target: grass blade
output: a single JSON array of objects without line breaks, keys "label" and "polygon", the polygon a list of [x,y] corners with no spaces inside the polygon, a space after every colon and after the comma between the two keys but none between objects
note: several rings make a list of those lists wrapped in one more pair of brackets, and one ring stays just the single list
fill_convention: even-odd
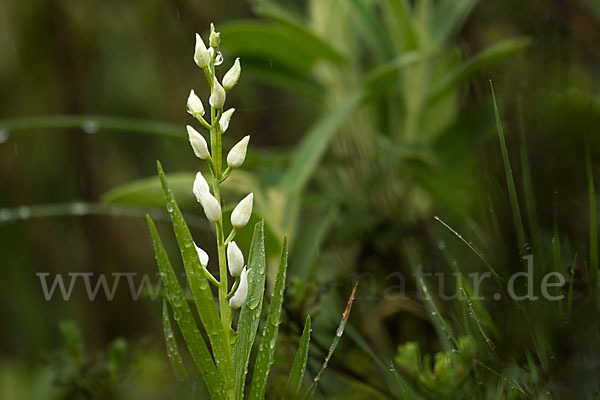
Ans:
[{"label": "grass blade", "polygon": [[341,320],[336,332],[336,335],[333,340],[323,364],[320,369],[313,381],[312,385],[304,397],[304,400],[310,399],[313,395],[322,374],[327,367],[330,360],[343,334],[347,320],[348,320],[358,284],[358,280],[354,285],[354,286]]},{"label": "grass blade", "polygon": [[248,299],[241,309],[238,324],[238,328],[232,354],[235,377],[235,388],[236,398],[242,399],[244,394],[244,384],[247,373],[250,354],[257,330],[262,309],[263,298],[265,287],[265,280],[266,260],[264,242],[264,222],[262,221],[256,224],[251,245],[248,264],[249,269],[248,276]]},{"label": "grass blade", "polygon": [[517,37],[500,42],[492,46],[487,48],[464,62],[435,82],[433,86],[428,92],[426,102],[429,104],[434,104],[445,96],[451,93],[455,93],[456,87],[477,72],[497,62],[512,56],[516,53],[531,45],[532,41],[527,37]]},{"label": "grass blade", "polygon": [[287,383],[285,392],[287,396],[291,396],[294,398],[299,396],[307,363],[309,347],[311,327],[311,321],[310,316],[308,314],[298,348]]},{"label": "grass blade", "polygon": [[473,251],[484,263],[496,278],[500,278],[498,274],[488,261],[485,259],[484,255],[460,234],[437,216],[433,217],[457,237]]},{"label": "grass blade", "polygon": [[254,369],[249,399],[264,399],[267,381],[271,367],[274,361],[274,355],[281,315],[281,311],[284,297],[285,284],[288,260],[287,247],[287,237],[284,237],[279,270],[277,275],[266,322],[263,330],[261,342]]},{"label": "grass blade", "polygon": [[81,129],[85,132],[94,133],[101,130],[109,130],[125,132],[141,133],[183,139],[188,137],[182,133],[186,131],[183,126],[160,121],[99,115],[50,115],[46,116],[40,116],[6,119],[0,121],[0,129],[4,129],[8,132],[16,132],[30,130],[53,129]]},{"label": "grass blade", "polygon": [[286,171],[280,184],[283,190],[290,195],[295,195],[299,193],[307,183],[317,167],[329,144],[340,126],[353,111],[360,105],[364,98],[365,92],[361,89],[350,96],[336,109],[326,113],[304,136],[302,140],[296,148],[289,167]]},{"label": "grass blade", "polygon": [[225,398],[224,387],[224,382],[214,363],[213,359],[199,330],[195,322],[186,300],[184,292],[180,286],[176,276],[155,226],[150,216],[147,216],[147,221],[150,231],[154,247],[157,262],[160,272],[161,278],[174,313],[175,319],[178,324],[188,349],[206,384],[208,391],[213,399],[218,399]]},{"label": "grass blade", "polygon": [[586,164],[588,184],[589,202],[590,238],[590,286],[594,289],[596,288],[596,284],[598,272],[598,245],[597,216],[597,211],[594,180],[591,159],[589,148],[586,142]]},{"label": "grass blade", "polygon": [[188,380],[188,374],[179,351],[171,324],[167,303],[166,301],[163,301],[162,308],[162,315],[163,329],[168,357],[177,380],[182,382]]},{"label": "grass blade", "polygon": [[[234,378],[231,357],[231,349],[229,339],[229,330],[225,330],[222,324],[209,283],[201,269],[191,234],[187,225],[166,180],[161,164],[158,161],[157,166],[167,205],[167,209],[171,215],[173,227],[180,251],[189,284],[200,319],[208,335],[216,362],[225,382],[233,382]],[[233,396],[233,386],[226,387],[230,396]]]},{"label": "grass blade", "polygon": [[513,215],[513,220],[515,227],[520,254],[524,251],[526,242],[525,237],[525,233],[522,221],[516,189],[506,143],[499,112],[492,82],[490,81],[490,85],[492,94],[493,104],[499,140],[500,144],[506,179],[510,202]]},{"label": "grass blade", "polygon": [[432,30],[431,35],[432,39],[436,44],[441,46],[448,41],[453,34],[458,31],[478,1],[476,0],[442,0],[436,4],[431,24]]}]

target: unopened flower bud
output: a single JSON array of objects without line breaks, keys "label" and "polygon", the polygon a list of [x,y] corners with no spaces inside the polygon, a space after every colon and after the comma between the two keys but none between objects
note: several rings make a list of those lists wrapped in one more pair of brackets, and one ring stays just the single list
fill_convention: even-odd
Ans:
[{"label": "unopened flower bud", "polygon": [[213,90],[209,100],[210,105],[216,109],[222,108],[225,102],[226,94],[224,89],[218,81],[215,76],[213,84]]},{"label": "unopened flower bud", "polygon": [[201,202],[201,197],[202,197],[204,193],[210,193],[209,185],[203,176],[201,172],[197,172],[196,177],[193,184],[193,192],[198,202]]},{"label": "unopened flower bud", "polygon": [[240,276],[241,273],[244,266],[244,257],[242,252],[234,241],[233,241],[228,244],[227,249],[227,262],[228,266],[231,276],[236,277]]},{"label": "unopened flower bud", "polygon": [[197,65],[202,68],[207,67],[210,62],[210,57],[207,49],[200,35],[196,33],[196,42],[194,56],[194,60]]},{"label": "unopened flower bud", "polygon": [[198,255],[200,263],[203,266],[207,266],[209,261],[209,257],[207,253],[201,248],[199,247],[194,243],[194,245]]},{"label": "unopened flower bud", "polygon": [[219,203],[213,195],[209,192],[202,192],[200,196],[200,202],[202,205],[206,216],[209,221],[214,222],[220,220],[221,216],[221,208]]},{"label": "unopened flower bud", "polygon": [[187,107],[188,113],[189,113],[195,117],[199,116],[198,115],[202,116],[206,113],[205,112],[202,102],[199,97],[195,94],[194,90],[191,90],[187,100]]},{"label": "unopened flower bud", "polygon": [[238,143],[232,147],[227,156],[227,162],[229,167],[234,168],[238,167],[242,165],[244,161],[246,156],[247,148],[250,136],[248,135],[241,139]]},{"label": "unopened flower bud", "polygon": [[241,67],[240,63],[239,58],[236,58],[234,64],[224,76],[222,81],[224,89],[228,91],[232,89],[236,85],[239,80],[241,72]]},{"label": "unopened flower bud", "polygon": [[201,134],[189,125],[186,126],[189,138],[190,143],[196,156],[201,159],[205,159],[211,156],[209,152],[208,146],[206,141]]},{"label": "unopened flower bud", "polygon": [[236,228],[241,228],[245,226],[248,222],[252,213],[253,201],[253,193],[251,193],[240,201],[233,211],[231,215],[231,221],[232,225]]},{"label": "unopened flower bud", "polygon": [[211,32],[210,33],[209,40],[210,46],[214,48],[218,48],[220,43],[220,33],[215,31],[215,28],[213,23],[211,23],[210,28]]},{"label": "unopened flower bud", "polygon": [[230,308],[237,309],[243,306],[246,301],[248,293],[248,281],[247,276],[248,272],[246,267],[244,267],[241,273],[240,278],[240,283],[235,293],[231,298],[229,302]]},{"label": "unopened flower bud", "polygon": [[228,128],[231,117],[235,111],[235,108],[231,108],[222,113],[219,123],[221,129],[221,133],[224,133]]}]

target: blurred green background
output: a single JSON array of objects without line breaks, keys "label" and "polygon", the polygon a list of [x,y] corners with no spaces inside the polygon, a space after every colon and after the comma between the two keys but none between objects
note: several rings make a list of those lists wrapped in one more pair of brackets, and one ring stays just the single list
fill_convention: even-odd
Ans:
[{"label": "blurred green background", "polygon": [[[520,270],[519,256],[533,252],[543,272],[553,268],[570,277],[572,298],[567,325],[552,306],[522,313],[490,300],[481,304],[495,324],[481,320],[496,346],[493,352],[476,336],[478,359],[507,379],[507,388],[481,387],[495,375],[471,362],[466,371],[474,385],[434,374],[433,383],[417,379],[414,385],[431,398],[584,398],[598,394],[600,359],[597,299],[592,288],[595,244],[588,176],[600,177],[600,6],[597,1],[381,0],[243,1],[147,0],[143,1],[7,0],[0,2],[0,262],[0,398],[189,398],[190,388],[175,383],[165,356],[160,320],[160,303],[146,296],[135,302],[122,281],[112,302],[102,295],[90,302],[83,285],[75,285],[71,299],[45,300],[37,273],[64,274],[75,272],[148,274],[156,278],[157,269],[143,214],[161,215],[162,200],[155,176],[157,158],[171,177],[198,244],[216,259],[210,230],[191,194],[191,181],[199,164],[188,147],[184,124],[192,123],[184,107],[189,89],[207,93],[201,72],[192,61],[195,31],[205,34],[211,21],[222,32],[223,74],[238,56],[242,59],[242,80],[228,95],[228,105],[237,109],[224,139],[227,147],[248,133],[253,136],[244,171],[234,172],[225,200],[231,205],[247,190],[255,191],[257,215],[265,218],[270,233],[267,252],[277,254],[283,232],[291,237],[289,278],[282,337],[274,370],[287,371],[305,314],[314,315],[314,342],[309,371],[318,369],[354,281],[361,279],[349,329],[322,380],[321,398],[401,398],[386,366],[405,342],[418,342],[422,355],[448,350],[411,274],[419,264],[429,272],[449,271],[452,264],[462,272],[485,271],[485,264],[433,217],[439,216],[476,245],[503,276]],[[491,102],[490,78],[499,103],[525,227],[524,239],[515,230]],[[478,335],[456,321],[459,307],[438,301],[439,310],[463,337]],[[406,286],[399,293],[394,273],[407,275]],[[280,378],[270,382],[272,396],[277,396]]]}]

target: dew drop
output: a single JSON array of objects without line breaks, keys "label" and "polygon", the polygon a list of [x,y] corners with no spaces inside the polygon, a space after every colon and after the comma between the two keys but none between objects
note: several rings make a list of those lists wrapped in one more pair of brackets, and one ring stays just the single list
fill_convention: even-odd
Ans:
[{"label": "dew drop", "polygon": [[217,51],[216,57],[215,60],[215,66],[218,66],[222,64],[224,60],[222,55],[220,51]]},{"label": "dew drop", "polygon": [[10,219],[10,215],[11,215],[10,211],[7,209],[1,209],[0,212],[0,221],[5,221]]},{"label": "dew drop", "polygon": [[85,204],[81,203],[74,203],[72,207],[72,211],[74,215],[82,215],[86,213],[87,211],[87,207]]},{"label": "dew drop", "polygon": [[432,311],[431,314],[433,316],[435,316],[437,313],[434,311]]},{"label": "dew drop", "polygon": [[23,206],[18,209],[18,214],[20,218],[24,219],[28,219],[31,215],[31,211],[29,207]]},{"label": "dew drop", "polygon": [[0,128],[0,144],[5,142],[8,141],[9,137],[9,133],[6,129]]},{"label": "dew drop", "polygon": [[173,207],[171,203],[167,202],[166,205],[166,209],[170,212],[174,211],[173,210]]},{"label": "dew drop", "polygon": [[92,120],[85,120],[82,125],[82,129],[85,133],[90,134],[94,134],[98,132],[100,128],[100,125],[98,121]]}]

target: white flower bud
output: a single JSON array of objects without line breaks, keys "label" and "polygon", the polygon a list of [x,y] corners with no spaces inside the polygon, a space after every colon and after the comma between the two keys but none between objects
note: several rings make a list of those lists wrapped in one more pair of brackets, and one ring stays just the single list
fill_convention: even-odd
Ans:
[{"label": "white flower bud", "polygon": [[206,216],[209,221],[214,222],[220,220],[221,216],[221,208],[219,203],[213,195],[209,192],[202,192],[200,195],[200,201],[203,207]]},{"label": "white flower bud", "polygon": [[191,90],[187,100],[187,107],[188,113],[189,113],[195,117],[199,114],[201,116],[205,115],[205,111],[202,102],[199,97],[195,94],[194,90]]},{"label": "white flower bud", "polygon": [[213,23],[211,23],[210,27],[211,33],[210,31],[209,42],[210,46],[217,49],[220,43],[220,33],[215,31],[215,28]]},{"label": "white flower bud", "polygon": [[207,266],[209,261],[209,257],[207,253],[202,249],[199,247],[194,243],[194,245],[198,255],[200,264],[203,266]]},{"label": "white flower bud", "polygon": [[218,81],[215,76],[213,84],[213,91],[209,99],[210,105],[216,109],[221,109],[225,102],[226,94],[224,89]]},{"label": "white flower bud", "polygon": [[239,80],[241,72],[241,67],[240,63],[239,58],[236,58],[234,64],[224,76],[222,81],[224,89],[228,91],[232,89],[236,85]]},{"label": "white flower bud", "polygon": [[246,156],[247,148],[250,136],[248,135],[241,139],[238,143],[232,147],[227,156],[227,162],[229,167],[234,168],[238,167],[242,165],[244,161]]},{"label": "white flower bud", "polygon": [[196,40],[194,56],[194,60],[197,65],[202,68],[207,67],[210,62],[210,57],[207,49],[200,35],[196,33]]},{"label": "white flower bud", "polygon": [[211,156],[209,152],[207,143],[203,136],[191,126],[187,124],[186,128],[188,133],[190,143],[196,156],[201,159],[205,159]]},{"label": "white flower bud", "polygon": [[238,288],[235,293],[231,298],[229,302],[230,308],[237,309],[243,306],[246,301],[248,293],[248,283],[247,276],[248,272],[246,267],[244,267],[241,273],[240,278],[240,283]]},{"label": "white flower bud", "polygon": [[203,176],[201,172],[197,172],[196,177],[193,184],[193,192],[198,202],[201,202],[201,198],[204,193],[210,193],[209,185]]},{"label": "white flower bud", "polygon": [[235,108],[231,108],[224,112],[223,112],[219,122],[221,130],[221,133],[224,133],[228,128],[230,120],[232,116],[235,111]]},{"label": "white flower bud", "polygon": [[253,193],[251,193],[240,201],[233,211],[231,215],[231,221],[232,225],[236,228],[241,228],[245,226],[248,222],[252,213],[253,201]]},{"label": "white flower bud", "polygon": [[231,276],[236,277],[240,276],[241,273],[244,266],[244,257],[242,252],[234,241],[233,241],[228,244],[227,249],[227,260],[228,266]]}]

